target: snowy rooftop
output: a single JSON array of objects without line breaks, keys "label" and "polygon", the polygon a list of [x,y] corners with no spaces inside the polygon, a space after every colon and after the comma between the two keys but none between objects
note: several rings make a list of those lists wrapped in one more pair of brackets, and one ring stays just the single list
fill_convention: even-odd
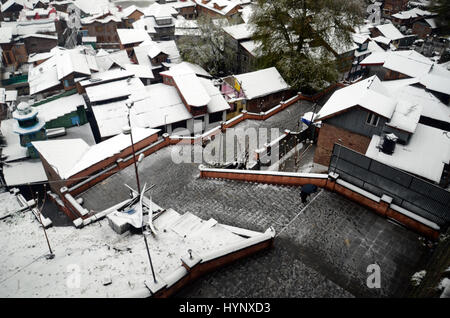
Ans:
[{"label": "snowy rooftop", "polygon": [[410,51],[403,51],[393,52],[387,56],[385,61],[383,67],[406,75],[412,77],[419,77],[425,75],[431,69],[432,61],[420,54],[413,50]]},{"label": "snowy rooftop", "polygon": [[[59,174],[62,179],[67,179],[76,174],[98,163],[119,153],[131,145],[130,137],[128,135],[121,134],[95,145],[89,146],[84,140],[80,139],[53,140],[41,141],[36,141],[32,143],[33,145],[51,166],[55,168],[55,171]],[[135,144],[158,132],[158,130],[150,129],[135,128],[133,131],[133,137]]]},{"label": "snowy rooftop", "polygon": [[[134,234],[117,235],[110,227],[106,218],[98,221],[98,226],[88,226],[81,229],[70,227],[52,227],[46,230],[56,257],[50,261],[43,257],[48,250],[38,223],[31,213],[20,213],[0,223],[0,229],[4,235],[4,240],[9,243],[1,249],[0,266],[0,297],[104,297],[147,297],[151,295],[144,282],[150,282],[152,276],[142,235]],[[148,236],[148,243],[154,269],[157,275],[168,282],[181,278],[188,273],[181,264],[181,258],[188,256],[189,249],[204,259],[215,257],[241,249],[247,246],[249,239],[233,233],[242,229],[223,226],[213,219],[203,220],[190,213],[182,215],[170,208],[153,222],[157,232],[156,237]],[[245,231],[254,241],[267,240],[270,236],[259,232]],[[76,286],[76,276],[73,281],[75,285],[69,285],[74,271],[81,275],[80,285]],[[26,270],[16,270],[26,266]]]},{"label": "snowy rooftop", "polygon": [[393,24],[389,23],[382,25],[375,26],[383,35],[385,37],[393,41],[403,38],[404,36]]},{"label": "snowy rooftop", "polygon": [[99,51],[95,57],[98,67],[100,72],[106,71],[111,69],[112,67],[117,66],[124,68],[125,65],[131,63],[131,62],[125,50],[121,50],[111,53],[109,53],[103,50],[99,50]]},{"label": "snowy rooftop", "polygon": [[391,118],[396,107],[397,103],[394,99],[390,97],[389,93],[377,76],[372,77],[336,91],[327,102],[320,111],[318,115],[318,119],[322,120],[326,118],[349,109],[356,106],[359,106],[378,114],[386,118]]},{"label": "snowy rooftop", "polygon": [[419,123],[407,146],[397,144],[394,153],[390,155],[385,154],[376,147],[380,144],[380,136],[374,135],[365,155],[373,159],[394,167],[425,178],[432,181],[439,183],[444,169],[444,164],[449,162],[450,154],[450,146],[449,137],[441,130],[420,124]]},{"label": "snowy rooftop", "polygon": [[129,64],[125,64],[125,69],[129,72],[134,74],[136,78],[149,79],[154,79],[154,75],[151,68],[145,65]]},{"label": "snowy rooftop", "polygon": [[392,15],[395,18],[399,19],[406,20],[423,16],[427,16],[432,15],[432,13],[428,11],[423,10],[419,8],[413,8],[411,9],[406,11],[402,11]]},{"label": "snowy rooftop", "polygon": [[93,73],[90,78],[86,80],[80,81],[80,85],[86,87],[88,86],[102,84],[100,83],[106,82],[128,78],[133,76],[134,74],[133,73],[129,71],[116,68],[117,69],[112,69],[108,71]]},{"label": "snowy rooftop", "polygon": [[386,68],[406,75],[410,77],[421,77],[428,73],[433,63],[432,61],[419,53],[413,50],[405,50],[407,51],[383,52],[375,52],[359,63],[362,65],[382,65]]},{"label": "snowy rooftop", "polygon": [[170,18],[170,17],[178,15],[178,11],[177,11],[171,6],[166,5],[162,5],[158,3],[153,3],[145,9],[144,10],[144,14],[146,17],[151,16],[157,18]]},{"label": "snowy rooftop", "polygon": [[151,39],[148,33],[143,29],[117,29],[117,32],[120,39],[121,44],[124,45],[136,43],[140,43],[146,41],[151,41]]},{"label": "snowy rooftop", "polygon": [[237,40],[250,39],[253,35],[253,31],[251,25],[244,23],[240,24],[223,27],[224,31]]},{"label": "snowy rooftop", "polygon": [[164,73],[169,74],[172,76],[177,87],[187,104],[191,106],[198,107],[207,105],[211,100],[211,99],[208,93],[205,89],[200,80],[194,72],[186,71],[188,72],[182,72],[179,70],[175,71],[168,71]]},{"label": "snowy rooftop", "polygon": [[139,90],[144,87],[143,83],[139,79],[135,77],[130,77],[130,78],[102,84],[88,87],[86,89],[86,93],[89,99],[92,103],[97,102],[109,100],[117,98],[124,98],[131,95]]},{"label": "snowy rooftop", "polygon": [[48,122],[69,113],[76,111],[78,106],[85,106],[85,102],[83,96],[78,94],[74,94],[69,96],[63,97],[43,104],[34,108],[38,111],[41,118],[46,122]]},{"label": "snowy rooftop", "polygon": [[252,40],[248,40],[250,41],[244,41],[240,43],[241,46],[249,52],[252,56],[256,57],[260,56],[259,48],[260,48],[259,42]]},{"label": "snowy rooftop", "polygon": [[422,112],[422,106],[416,103],[412,103],[407,101],[399,101],[396,107],[392,117],[387,124],[388,126],[411,133],[414,133],[419,122]]},{"label": "snowy rooftop", "polygon": [[241,86],[247,98],[250,99],[261,97],[278,92],[289,89],[290,87],[284,80],[280,74],[275,67],[269,68],[253,72],[236,75],[235,74],[235,78],[241,83]]},{"label": "snowy rooftop", "polygon": [[42,162],[38,159],[32,159],[30,160],[26,160],[11,162],[3,166],[3,173],[5,180],[6,184],[10,187],[36,183],[47,182],[48,180],[47,176],[43,167]]},{"label": "snowy rooftop", "polygon": [[444,68],[439,65],[433,65],[429,72],[420,78],[420,83],[426,87],[427,89],[448,95],[450,95],[450,71]]},{"label": "snowy rooftop", "polygon": [[[180,121],[186,120],[193,117],[187,110],[177,92],[175,87],[166,85],[160,83],[147,86],[144,89],[146,93],[147,97],[140,101],[135,102],[134,106],[131,110],[131,122],[133,127],[147,127],[154,128]],[[115,102],[106,104],[95,106],[93,110],[98,123],[101,135],[104,137],[118,135],[121,131],[121,127],[127,124],[127,109],[124,102]]]},{"label": "snowy rooftop", "polygon": [[389,91],[392,97],[401,100],[408,101],[414,104],[419,104],[422,108],[422,116],[450,123],[450,107],[444,104],[431,93],[421,87],[411,86],[419,81],[416,79],[404,79],[402,80],[387,81],[382,83]]}]

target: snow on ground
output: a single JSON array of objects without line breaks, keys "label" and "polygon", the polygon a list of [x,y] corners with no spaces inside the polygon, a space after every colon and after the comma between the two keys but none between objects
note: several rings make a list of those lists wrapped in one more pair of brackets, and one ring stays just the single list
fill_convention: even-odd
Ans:
[{"label": "snow on ground", "polygon": [[[115,233],[104,219],[81,229],[70,227],[51,228],[46,231],[56,258],[49,260],[44,256],[49,253],[43,230],[30,212],[17,214],[0,222],[0,230],[3,234],[0,256],[0,297],[120,297],[145,288],[144,281],[152,279],[151,272],[142,235],[125,233],[121,236]],[[226,245],[246,240],[217,225],[202,231],[202,235],[182,237],[171,228],[169,220],[173,219],[175,211],[169,210],[153,223],[159,231],[158,237],[147,237],[155,270],[163,278],[181,266],[180,258],[190,249],[198,253],[214,252]],[[109,280],[113,282],[105,287],[103,283]]]}]

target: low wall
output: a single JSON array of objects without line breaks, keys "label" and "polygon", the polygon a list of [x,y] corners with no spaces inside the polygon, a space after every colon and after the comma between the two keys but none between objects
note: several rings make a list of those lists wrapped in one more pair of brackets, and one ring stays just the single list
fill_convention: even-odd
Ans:
[{"label": "low wall", "polygon": [[268,171],[255,171],[243,170],[221,169],[210,169],[200,165],[200,178],[221,179],[269,184],[295,186],[301,186],[307,184],[312,184],[344,196],[351,200],[369,208],[379,214],[385,217],[396,221],[404,226],[432,239],[437,240],[440,233],[440,229],[438,225],[428,220],[422,218],[409,211],[402,212],[394,205],[389,201],[389,197],[378,197],[345,181],[341,181],[338,176],[333,177],[330,175],[324,174],[292,173]]}]

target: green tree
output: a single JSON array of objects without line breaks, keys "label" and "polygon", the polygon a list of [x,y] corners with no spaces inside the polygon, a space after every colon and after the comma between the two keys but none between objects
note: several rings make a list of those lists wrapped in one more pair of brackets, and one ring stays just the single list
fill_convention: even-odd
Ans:
[{"label": "green tree", "polygon": [[240,22],[235,20],[229,21],[226,19],[212,19],[204,15],[197,20],[198,28],[198,36],[185,36],[176,41],[183,60],[193,63],[198,64],[208,71],[211,75],[220,77],[228,75],[232,72],[235,59],[234,52],[226,43],[223,27]]},{"label": "green tree", "polygon": [[438,26],[440,27],[440,32],[444,35],[449,35],[450,33],[450,0],[432,0],[428,9],[433,12],[437,13],[438,14],[436,18]]},{"label": "green tree", "polygon": [[260,57],[258,66],[263,67],[275,66],[286,80],[292,87],[308,93],[324,87],[338,79],[338,74],[336,58],[352,46],[352,33],[357,26],[363,23],[366,8],[363,2],[359,0],[257,0],[257,5],[250,21],[255,27],[254,39],[259,43]]}]

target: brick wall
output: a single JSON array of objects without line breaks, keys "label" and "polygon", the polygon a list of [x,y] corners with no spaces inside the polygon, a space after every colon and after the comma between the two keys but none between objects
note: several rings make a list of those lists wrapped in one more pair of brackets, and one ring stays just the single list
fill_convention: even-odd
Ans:
[{"label": "brick wall", "polygon": [[[314,162],[325,166],[329,166],[331,156],[334,144],[338,142],[339,143],[364,155],[370,143],[371,138],[354,133],[348,131],[325,123],[324,122],[320,129],[316,152],[315,151]],[[338,141],[339,138],[343,141]]]}]

